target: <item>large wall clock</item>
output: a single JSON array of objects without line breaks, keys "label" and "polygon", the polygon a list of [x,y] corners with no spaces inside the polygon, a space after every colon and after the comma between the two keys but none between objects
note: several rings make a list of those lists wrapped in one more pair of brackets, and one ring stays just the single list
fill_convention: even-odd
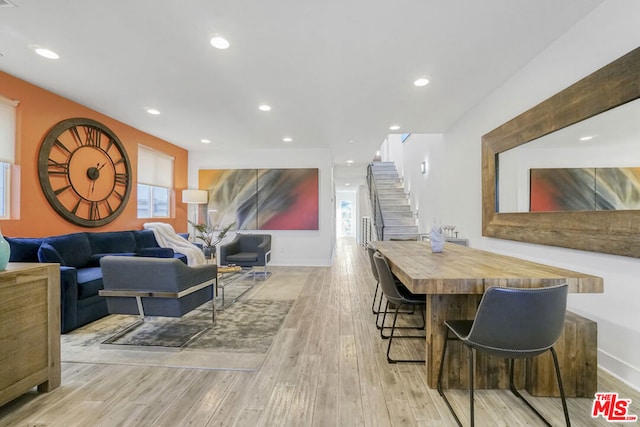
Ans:
[{"label": "large wall clock", "polygon": [[132,179],[131,165],[123,144],[109,128],[94,120],[83,118],[75,118],[65,120],[55,125],[46,135],[40,148],[38,160],[38,169],[40,184],[45,196],[55,211],[67,220],[77,225],[88,227],[102,226],[114,220],[124,209],[131,193]]}]

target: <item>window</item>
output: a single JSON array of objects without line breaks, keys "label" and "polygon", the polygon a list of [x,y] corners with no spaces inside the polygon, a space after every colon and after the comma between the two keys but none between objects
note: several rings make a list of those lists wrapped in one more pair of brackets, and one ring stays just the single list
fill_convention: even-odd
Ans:
[{"label": "window", "polygon": [[145,218],[170,217],[170,193],[173,186],[173,157],[167,155],[161,152],[139,145],[138,148],[138,174],[137,197],[137,214],[138,218]]},{"label": "window", "polygon": [[15,161],[16,108],[19,102],[0,96],[0,218],[9,218],[10,214],[10,174],[11,166]]}]

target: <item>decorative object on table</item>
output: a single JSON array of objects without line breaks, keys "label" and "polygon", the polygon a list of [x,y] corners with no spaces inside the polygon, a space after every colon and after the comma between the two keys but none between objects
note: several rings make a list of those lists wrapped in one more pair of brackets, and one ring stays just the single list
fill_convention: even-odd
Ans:
[{"label": "decorative object on table", "polygon": [[98,227],[108,224],[121,214],[126,206],[132,190],[132,168],[124,145],[110,129],[97,121],[85,118],[74,118],[61,121],[50,130],[45,137],[40,148],[38,158],[38,172],[40,185],[47,200],[56,212],[71,223],[85,227]]},{"label": "decorative object on table", "polygon": [[1,271],[5,270],[7,265],[10,258],[10,248],[9,244],[4,238],[0,229],[0,271]]},{"label": "decorative object on table", "polygon": [[439,253],[443,251],[444,243],[445,239],[443,231],[441,227],[435,224],[432,227],[430,234],[430,242],[433,253]]},{"label": "decorative object on table", "polygon": [[222,228],[214,239],[214,232],[218,230],[219,225],[211,226],[207,224],[197,224],[189,220],[189,224],[194,228],[196,234],[194,239],[202,241],[203,251],[207,259],[216,257],[216,245],[222,241],[229,231],[235,224],[235,221]]}]

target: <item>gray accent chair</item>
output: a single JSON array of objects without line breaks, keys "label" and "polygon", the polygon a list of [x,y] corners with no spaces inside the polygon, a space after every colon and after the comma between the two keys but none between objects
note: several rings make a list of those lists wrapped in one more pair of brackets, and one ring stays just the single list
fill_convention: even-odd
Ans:
[{"label": "gray accent chair", "polygon": [[188,266],[178,259],[170,258],[158,258],[107,256],[100,260],[103,278],[104,289],[100,294],[106,297],[108,310],[112,314],[131,314],[155,316],[180,317],[213,298],[213,286],[217,279],[217,266],[213,264],[194,266]]},{"label": "gray accent chair", "polygon": [[[474,320],[445,320],[444,325],[445,337],[437,383],[438,392],[443,398],[458,425],[462,424],[442,388],[442,379],[447,349],[447,340],[460,340],[468,350],[468,364],[470,425],[474,426],[474,350],[483,352],[509,360],[510,380],[510,389],[514,395],[522,400],[546,425],[552,426],[537,409],[518,392],[514,384],[514,359],[530,358],[549,351],[553,359],[566,425],[571,426],[557,356],[553,346],[563,331],[566,309],[568,285],[562,285],[531,289],[491,287],[484,294],[478,307]],[[457,361],[455,368],[459,368]]]},{"label": "gray accent chair", "polygon": [[267,234],[242,234],[238,233],[232,241],[228,243],[220,245],[219,252],[220,265],[225,265],[234,264],[243,267],[251,267],[260,266],[264,267],[264,275],[267,276],[267,264],[270,260],[271,254],[271,235]]}]

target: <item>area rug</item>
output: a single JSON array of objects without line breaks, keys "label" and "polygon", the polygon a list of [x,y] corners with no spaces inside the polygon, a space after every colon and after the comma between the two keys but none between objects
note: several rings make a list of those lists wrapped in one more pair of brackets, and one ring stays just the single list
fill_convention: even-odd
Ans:
[{"label": "area rug", "polygon": [[220,297],[216,297],[216,323],[212,324],[211,300],[181,318],[148,317],[142,325],[120,339],[118,345],[102,346],[103,341],[137,321],[137,316],[123,315],[111,315],[62,336],[61,349],[62,362],[120,364],[229,370],[258,370],[295,300],[250,299],[246,295],[237,300],[238,296],[246,292],[249,283],[238,283],[226,288],[225,308],[220,307]]}]

